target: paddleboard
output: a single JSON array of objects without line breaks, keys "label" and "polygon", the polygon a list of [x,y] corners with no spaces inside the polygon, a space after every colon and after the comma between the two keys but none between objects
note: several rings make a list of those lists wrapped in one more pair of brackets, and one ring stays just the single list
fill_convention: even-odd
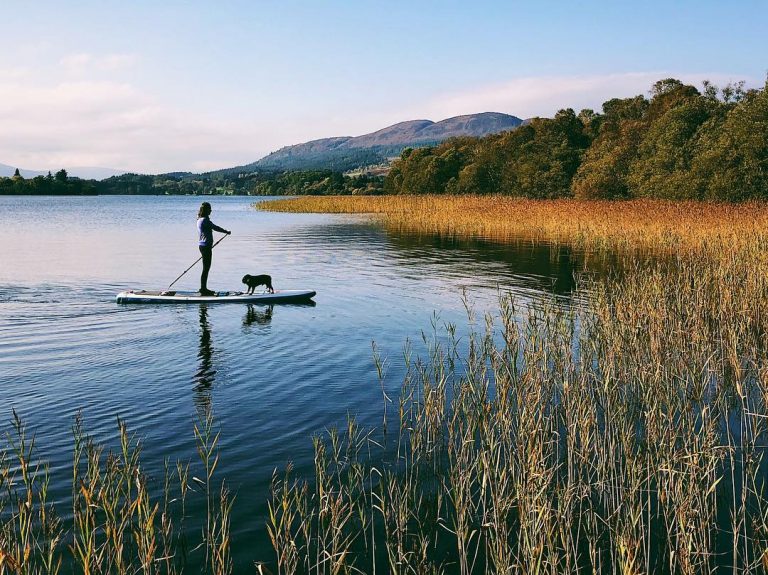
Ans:
[{"label": "paddleboard", "polygon": [[280,303],[295,303],[308,302],[317,293],[313,290],[277,290],[273,293],[265,292],[249,294],[237,291],[229,291],[217,292],[213,295],[202,296],[199,292],[181,291],[164,291],[130,290],[121,292],[116,297],[116,303],[243,303],[261,303],[265,304]]}]

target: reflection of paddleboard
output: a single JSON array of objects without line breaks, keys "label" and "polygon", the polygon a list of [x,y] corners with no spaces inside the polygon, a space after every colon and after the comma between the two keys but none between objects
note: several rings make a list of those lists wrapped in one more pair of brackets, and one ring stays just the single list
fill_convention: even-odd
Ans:
[{"label": "reflection of paddleboard", "polygon": [[119,293],[116,298],[116,303],[225,303],[229,302],[252,303],[263,303],[267,304],[278,303],[307,302],[317,293],[313,290],[276,290],[274,294],[266,292],[249,294],[237,291],[227,292],[216,292],[215,295],[203,296],[199,292],[183,291],[162,291],[130,290]]}]

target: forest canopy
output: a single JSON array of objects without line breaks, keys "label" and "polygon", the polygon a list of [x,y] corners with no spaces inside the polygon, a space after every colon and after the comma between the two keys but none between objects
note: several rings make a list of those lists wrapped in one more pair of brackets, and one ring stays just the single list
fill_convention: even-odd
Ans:
[{"label": "forest canopy", "polygon": [[705,81],[701,91],[676,79],[665,79],[654,83],[649,98],[641,96],[605,101],[600,114],[588,109],[576,113],[571,109],[560,110],[553,118],[535,118],[513,131],[485,137],[453,139],[432,148],[405,150],[393,164],[385,183],[385,192],[397,194],[498,194],[531,198],[575,197],[581,199],[651,198],[737,201],[768,198],[768,93],[766,89],[744,90],[743,83],[730,84],[721,89]]}]

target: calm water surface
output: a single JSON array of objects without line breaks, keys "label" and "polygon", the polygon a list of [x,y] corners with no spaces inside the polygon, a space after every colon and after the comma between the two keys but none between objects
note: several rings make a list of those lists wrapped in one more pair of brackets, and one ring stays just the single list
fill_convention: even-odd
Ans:
[{"label": "calm water surface", "polygon": [[[203,407],[212,405],[221,433],[220,477],[226,477],[236,494],[233,526],[235,567],[247,567],[253,559],[273,560],[264,525],[269,483],[273,470],[293,461],[300,472],[311,469],[313,436],[353,415],[366,426],[380,423],[382,400],[371,350],[373,340],[386,360],[386,386],[396,395],[403,371],[401,355],[406,338],[417,343],[433,322],[466,325],[462,290],[480,313],[495,310],[499,291],[516,293],[522,303],[554,297],[567,306],[574,285],[573,273],[584,265],[565,249],[526,245],[510,246],[390,234],[360,217],[268,213],[252,209],[253,198],[212,197],[212,221],[234,232],[215,249],[209,287],[221,290],[244,289],[239,279],[245,274],[270,273],[276,289],[315,289],[314,306],[198,305],[116,305],[116,292],[132,288],[163,289],[198,257],[195,220],[200,197],[90,197],[86,198],[0,197],[0,416],[4,432],[14,408],[36,434],[42,456],[51,463],[54,497],[67,502],[71,487],[72,419],[81,411],[88,431],[98,440],[115,445],[117,415],[142,437],[145,467],[159,478],[164,458],[195,460],[193,423]],[[200,271],[196,267],[174,287],[196,290]]]}]

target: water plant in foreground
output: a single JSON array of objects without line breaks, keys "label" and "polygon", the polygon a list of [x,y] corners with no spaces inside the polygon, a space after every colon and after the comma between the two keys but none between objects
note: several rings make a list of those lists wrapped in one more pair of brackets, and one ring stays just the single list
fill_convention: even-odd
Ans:
[{"label": "water plant in foreground", "polygon": [[[215,430],[211,410],[206,410],[194,427],[203,472],[201,477],[190,475],[190,464],[166,462],[163,481],[152,480],[142,469],[140,441],[129,432],[125,423],[118,419],[119,447],[108,453],[88,435],[78,415],[73,427],[74,447],[73,451],[71,512],[67,514],[49,502],[49,472],[37,455],[35,443],[18,414],[13,413],[12,429],[0,451],[0,573],[46,574],[68,572],[89,574],[110,573],[180,573],[191,568],[198,572],[220,575],[233,572],[230,554],[230,516],[232,499],[223,481],[217,488],[214,473],[216,467],[218,434]],[[206,499],[205,517],[188,517],[187,500],[191,493]]]},{"label": "water plant in foreground", "polygon": [[406,346],[407,373],[396,406],[400,424],[386,435],[361,430],[351,421],[344,432],[334,431],[315,442],[315,475],[296,479],[289,469],[273,478],[270,529],[279,573],[716,573],[765,573],[768,568],[767,442],[768,436],[768,288],[765,257],[756,251],[753,258],[716,260],[703,256],[634,267],[620,280],[595,282],[582,287],[591,293],[574,309],[543,305],[519,311],[506,297],[496,320],[490,317],[465,340],[456,339],[454,328],[425,340],[430,345],[427,357],[415,360]]}]

